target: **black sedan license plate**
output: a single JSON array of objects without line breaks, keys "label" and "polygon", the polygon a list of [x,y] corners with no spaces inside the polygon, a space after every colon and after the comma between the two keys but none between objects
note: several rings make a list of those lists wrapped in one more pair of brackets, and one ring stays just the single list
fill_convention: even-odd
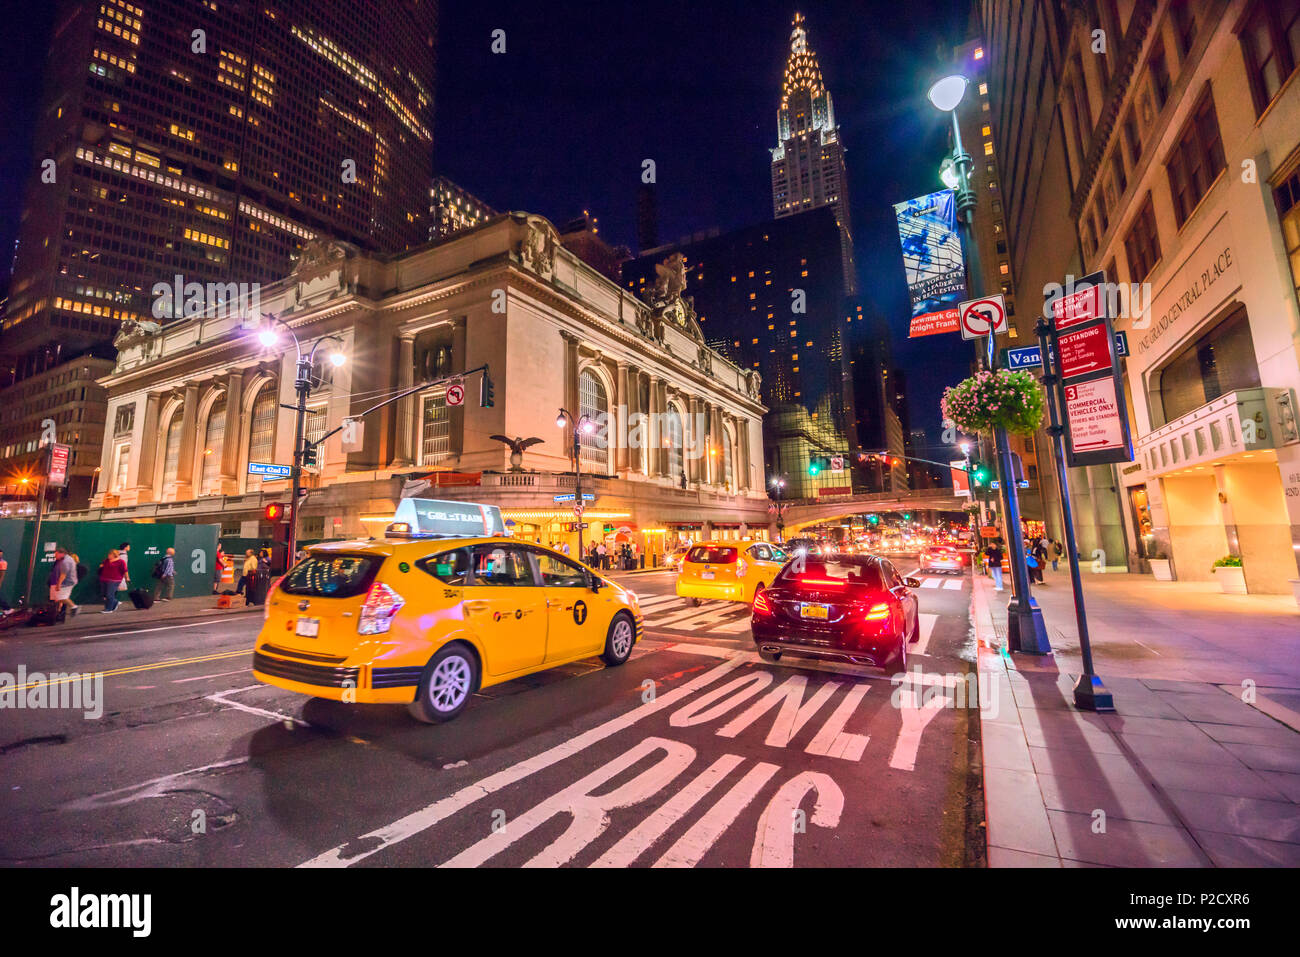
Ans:
[{"label": "black sedan license plate", "polygon": [[801,617],[814,619],[827,620],[829,616],[830,605],[814,603],[801,603],[800,608]]}]

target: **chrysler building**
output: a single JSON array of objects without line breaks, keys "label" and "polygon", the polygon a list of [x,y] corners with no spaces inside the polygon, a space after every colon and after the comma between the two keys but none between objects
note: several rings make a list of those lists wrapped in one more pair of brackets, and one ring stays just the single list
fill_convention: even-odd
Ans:
[{"label": "chrysler building", "polygon": [[774,215],[778,218],[826,205],[833,208],[840,231],[842,263],[846,295],[855,295],[857,287],[848,199],[844,149],[835,120],[831,95],[825,86],[816,54],[809,50],[803,15],[796,12],[790,42],[790,51],[783,78],[781,104],[778,113],[778,144],[772,151],[772,188]]}]

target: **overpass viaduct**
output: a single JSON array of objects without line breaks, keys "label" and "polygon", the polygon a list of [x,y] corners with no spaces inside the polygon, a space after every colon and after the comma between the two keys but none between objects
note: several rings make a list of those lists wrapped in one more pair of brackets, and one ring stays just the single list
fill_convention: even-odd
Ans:
[{"label": "overpass viaduct", "polygon": [[959,512],[969,503],[968,499],[954,495],[950,488],[899,492],[889,492],[848,495],[816,500],[794,500],[782,502],[786,532],[806,526],[865,513],[888,511],[921,511],[925,510]]}]

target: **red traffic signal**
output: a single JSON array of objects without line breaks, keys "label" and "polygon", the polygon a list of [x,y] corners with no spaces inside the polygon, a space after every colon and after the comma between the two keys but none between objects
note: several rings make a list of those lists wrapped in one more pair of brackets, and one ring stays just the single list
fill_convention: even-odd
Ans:
[{"label": "red traffic signal", "polygon": [[285,512],[285,508],[282,504],[276,503],[270,503],[264,507],[264,516],[267,521],[272,522],[277,522],[282,520]]}]

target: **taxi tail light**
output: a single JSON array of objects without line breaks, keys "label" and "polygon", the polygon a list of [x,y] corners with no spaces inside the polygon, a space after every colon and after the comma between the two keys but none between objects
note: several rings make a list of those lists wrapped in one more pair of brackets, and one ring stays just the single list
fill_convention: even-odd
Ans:
[{"label": "taxi tail light", "polygon": [[736,564],[736,578],[744,578],[747,571],[747,564],[743,559],[739,559]]},{"label": "taxi tail light", "polygon": [[405,603],[404,599],[389,586],[380,582],[374,582],[367,591],[358,622],[358,633],[363,635],[388,633],[393,617]]},{"label": "taxi tail light", "polygon": [[753,614],[760,616],[770,616],[772,613],[772,608],[765,591],[760,591],[755,595],[753,603]]}]

